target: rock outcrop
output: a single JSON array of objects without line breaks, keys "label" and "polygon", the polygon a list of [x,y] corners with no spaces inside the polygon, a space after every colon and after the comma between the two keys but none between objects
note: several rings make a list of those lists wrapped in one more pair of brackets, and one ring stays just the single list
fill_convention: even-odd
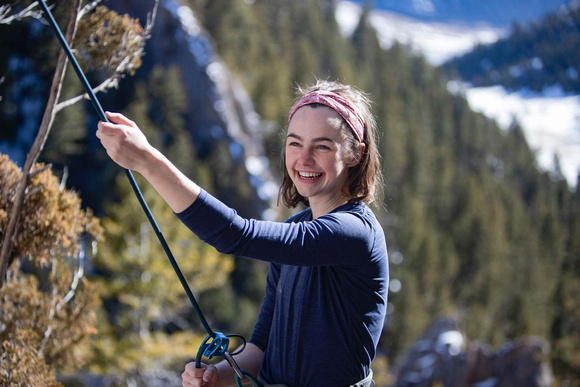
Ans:
[{"label": "rock outcrop", "polygon": [[432,323],[417,342],[400,359],[396,372],[395,387],[548,387],[552,385],[554,379],[548,359],[550,346],[544,339],[536,337],[527,337],[506,343],[496,350],[484,343],[477,341],[469,342],[456,321],[449,319],[441,319]]}]

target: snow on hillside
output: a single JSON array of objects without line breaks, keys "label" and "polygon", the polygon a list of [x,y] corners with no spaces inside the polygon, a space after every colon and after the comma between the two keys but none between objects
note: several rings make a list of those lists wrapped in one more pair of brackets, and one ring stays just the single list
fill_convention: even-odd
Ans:
[{"label": "snow on hillside", "polygon": [[[469,88],[464,91],[472,109],[495,119],[502,128],[507,129],[515,117],[525,131],[527,141],[532,149],[536,150],[536,156],[539,166],[547,170],[554,170],[554,155],[558,155],[561,170],[571,186],[576,186],[580,165],[580,95],[564,95],[559,87],[547,89],[541,94],[530,94],[523,91],[516,93],[507,93],[503,87],[499,86],[491,87]],[[448,87],[453,90],[456,86],[451,83]]]},{"label": "snow on hillside", "polygon": [[[495,42],[505,32],[499,29],[483,25],[477,26],[455,25],[423,21],[389,11],[376,10],[371,13],[369,20],[377,31],[379,40],[383,48],[389,48],[395,40],[412,47],[415,52],[423,54],[429,62],[435,65],[441,64],[451,56],[461,54],[468,51],[478,43],[487,44]],[[346,36],[350,36],[358,24],[361,12],[361,7],[353,2],[342,1],[338,3],[336,17],[342,32]]]},{"label": "snow on hillside", "polygon": [[[451,92],[463,91],[473,110],[481,112],[496,120],[501,128],[508,128],[515,116],[523,129],[531,148],[536,151],[539,168],[554,170],[554,154],[558,155],[562,171],[571,186],[575,186],[580,168],[580,96],[564,95],[557,87],[548,89],[544,93],[532,95],[526,92],[509,93],[501,86],[482,88],[465,88],[452,81],[448,86]],[[371,12],[370,21],[375,28],[382,46],[387,49],[395,40],[410,45],[415,52],[420,53],[433,65],[438,65],[455,56],[465,53],[478,43],[491,44],[507,32],[484,26],[468,26],[426,22],[391,12],[378,10]],[[342,1],[337,4],[336,18],[344,35],[349,36],[355,29],[361,13],[361,7],[351,2]]]}]

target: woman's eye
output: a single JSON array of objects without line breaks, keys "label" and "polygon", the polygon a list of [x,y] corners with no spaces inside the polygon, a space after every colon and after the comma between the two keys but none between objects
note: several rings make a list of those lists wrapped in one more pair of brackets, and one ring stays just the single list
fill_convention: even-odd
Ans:
[{"label": "woman's eye", "polygon": [[292,147],[299,146],[299,143],[295,142],[290,142],[289,141],[288,146]]},{"label": "woman's eye", "polygon": [[320,145],[319,144],[318,149],[325,150],[329,150],[330,148],[324,145]]}]

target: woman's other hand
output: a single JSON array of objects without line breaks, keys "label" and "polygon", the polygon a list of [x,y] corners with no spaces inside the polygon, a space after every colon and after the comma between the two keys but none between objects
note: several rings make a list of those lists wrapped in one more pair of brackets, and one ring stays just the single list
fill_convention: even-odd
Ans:
[{"label": "woman's other hand", "polygon": [[182,375],[182,387],[213,387],[217,385],[218,377],[218,372],[215,366],[202,363],[200,368],[197,368],[195,362],[193,362],[186,364],[185,369]]}]

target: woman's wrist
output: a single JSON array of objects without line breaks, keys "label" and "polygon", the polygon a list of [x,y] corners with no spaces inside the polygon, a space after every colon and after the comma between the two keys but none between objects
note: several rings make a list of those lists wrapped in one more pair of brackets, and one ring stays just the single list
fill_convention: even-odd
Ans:
[{"label": "woman's wrist", "polygon": [[162,153],[152,146],[148,146],[150,147],[143,152],[144,155],[143,159],[139,162],[139,166],[134,170],[144,176],[149,181],[153,178],[155,178],[155,175],[164,173],[163,169],[167,169],[167,165],[168,161]]},{"label": "woman's wrist", "polygon": [[182,212],[190,206],[197,198],[200,192],[200,187],[186,176],[166,158],[163,154],[153,147],[151,147],[144,151],[144,156],[137,171],[144,176],[176,213]]}]

